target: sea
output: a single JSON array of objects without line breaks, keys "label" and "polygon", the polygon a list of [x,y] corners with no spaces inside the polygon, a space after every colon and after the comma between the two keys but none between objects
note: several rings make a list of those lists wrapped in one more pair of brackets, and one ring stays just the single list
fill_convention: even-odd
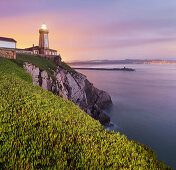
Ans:
[{"label": "sea", "polygon": [[160,64],[162,65],[152,64],[134,64],[130,65],[78,65],[73,67],[115,68],[123,68],[124,66],[128,68],[134,68],[136,71],[111,71],[89,70],[76,70],[87,76],[88,80],[96,87],[109,93],[112,99],[113,104],[108,110],[107,114],[110,116],[112,126],[106,127],[109,130],[114,130],[123,134],[127,136],[128,138],[146,145],[156,152],[158,159],[165,162],[165,163],[173,168],[176,168],[176,65],[169,65]]}]

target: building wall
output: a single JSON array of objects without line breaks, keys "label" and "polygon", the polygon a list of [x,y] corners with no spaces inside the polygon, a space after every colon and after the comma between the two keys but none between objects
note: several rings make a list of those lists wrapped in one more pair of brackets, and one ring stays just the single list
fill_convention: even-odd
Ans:
[{"label": "building wall", "polygon": [[12,59],[16,59],[16,50],[15,49],[1,48],[0,49],[0,57],[2,57]]},{"label": "building wall", "polygon": [[16,43],[14,42],[0,41],[0,47],[7,48],[16,48]]},{"label": "building wall", "polygon": [[27,54],[32,55],[33,53],[33,51],[29,51],[24,49],[16,49],[16,53],[21,54]]},{"label": "building wall", "polygon": [[48,32],[42,31],[40,31],[39,42],[39,46],[40,48],[44,48],[48,49],[49,47],[49,41],[48,36]]},{"label": "building wall", "polygon": [[44,50],[44,54],[47,55],[57,55],[57,52],[49,49],[48,50]]},{"label": "building wall", "polygon": [[38,55],[41,56],[41,57],[52,61],[57,65],[61,65],[61,56],[59,55],[52,55],[54,56],[50,55]]}]

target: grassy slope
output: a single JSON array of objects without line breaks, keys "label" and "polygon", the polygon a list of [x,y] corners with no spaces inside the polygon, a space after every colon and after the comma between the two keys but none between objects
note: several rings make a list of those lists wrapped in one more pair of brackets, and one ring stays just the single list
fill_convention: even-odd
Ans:
[{"label": "grassy slope", "polygon": [[[66,101],[59,97],[55,96],[50,92],[45,91],[39,87],[31,85],[27,73],[9,60],[4,59],[0,59],[0,168],[14,169],[27,168],[25,169],[38,168],[87,168],[114,168],[145,169],[165,169],[168,167],[157,160],[155,153],[151,151],[148,147],[138,144],[133,141],[128,140],[125,136],[115,132],[109,132],[102,127],[100,123],[81,111],[76,105],[69,101]],[[8,67],[4,67],[7,63]],[[8,69],[12,67],[14,69]]]},{"label": "grassy slope", "polygon": [[21,78],[21,79],[26,81],[30,83],[32,83],[32,79],[30,75],[31,74],[26,73],[23,68],[19,67],[14,63],[10,60],[8,60],[4,58],[0,58],[0,74],[2,73],[11,74],[12,76]]},{"label": "grassy slope", "polygon": [[[53,75],[53,70],[56,71],[56,66],[52,61],[45,59],[41,58],[40,56],[36,56],[21,54],[17,54],[17,59],[12,61],[14,62],[20,66],[21,67],[23,67],[24,62],[28,62],[33,64],[38,67],[42,70],[46,70],[49,75]],[[61,62],[61,66],[66,70],[69,72],[77,72],[69,66],[64,62]]]},{"label": "grassy slope", "polygon": [[76,71],[64,62],[61,62],[61,66],[66,70],[69,72],[76,72]]},{"label": "grassy slope", "polygon": [[54,80],[56,78],[54,77],[53,76],[53,71],[57,70],[56,69],[56,65],[51,61],[46,59],[44,59],[39,56],[26,55],[22,54],[17,54],[16,60],[13,60],[13,62],[17,64],[19,66],[23,68],[24,61],[25,62],[27,62],[32,64],[36,66],[37,67],[38,67],[42,70],[46,70],[46,71],[50,77],[51,76]]},{"label": "grassy slope", "polygon": [[24,62],[28,62],[33,64],[43,70],[45,70],[49,71],[54,70],[54,71],[56,70],[56,66],[52,61],[45,59],[43,59],[43,58],[39,56],[27,55],[21,54],[17,54],[17,59],[13,61],[16,62],[17,62],[18,65],[22,67]]},{"label": "grassy slope", "polygon": [[[48,74],[53,80],[56,80],[56,78],[53,73],[53,71],[56,71],[56,65],[54,64],[55,63],[49,60],[41,58],[43,57],[30,55],[21,54],[17,54],[16,59],[17,60],[11,60],[15,63],[20,67],[23,68],[24,63],[27,62],[32,64],[36,66],[37,68],[38,66],[41,70],[45,70]],[[61,67],[65,69],[66,70],[71,73],[72,72],[77,72],[68,65],[64,62],[61,62]]]}]

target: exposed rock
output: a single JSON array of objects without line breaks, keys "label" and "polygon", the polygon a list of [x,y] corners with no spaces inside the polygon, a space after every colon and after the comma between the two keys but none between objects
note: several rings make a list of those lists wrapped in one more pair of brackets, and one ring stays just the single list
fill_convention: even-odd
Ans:
[{"label": "exposed rock", "polygon": [[91,116],[97,120],[99,120],[101,124],[108,124],[110,121],[109,115],[108,117],[103,110],[104,109],[110,104],[112,103],[111,98],[108,93],[105,92],[96,88],[87,80],[86,76],[80,73],[76,72],[69,73],[68,71],[64,69],[60,66],[57,66],[57,70],[53,73],[56,78],[56,82],[48,75],[46,71],[43,71],[33,65],[29,63],[25,63],[24,68],[25,70],[31,74],[33,80],[33,84],[40,86],[44,89],[51,91],[55,94],[62,97],[67,100],[70,100],[80,107],[83,110]]},{"label": "exposed rock", "polygon": [[33,80],[33,84],[40,86],[39,85],[41,84],[39,78],[41,75],[40,69],[37,67],[36,67],[33,65],[29,63],[25,63],[24,68],[29,74],[30,72],[30,76],[31,75]]}]

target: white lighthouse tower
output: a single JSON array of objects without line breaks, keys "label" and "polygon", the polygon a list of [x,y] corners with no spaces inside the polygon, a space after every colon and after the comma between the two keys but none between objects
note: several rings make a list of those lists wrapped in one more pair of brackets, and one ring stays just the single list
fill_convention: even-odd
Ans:
[{"label": "white lighthouse tower", "polygon": [[41,51],[40,52],[41,54],[48,55],[49,43],[48,34],[49,32],[46,25],[44,24],[43,24],[40,29],[39,32],[40,36],[39,34],[39,47]]}]

